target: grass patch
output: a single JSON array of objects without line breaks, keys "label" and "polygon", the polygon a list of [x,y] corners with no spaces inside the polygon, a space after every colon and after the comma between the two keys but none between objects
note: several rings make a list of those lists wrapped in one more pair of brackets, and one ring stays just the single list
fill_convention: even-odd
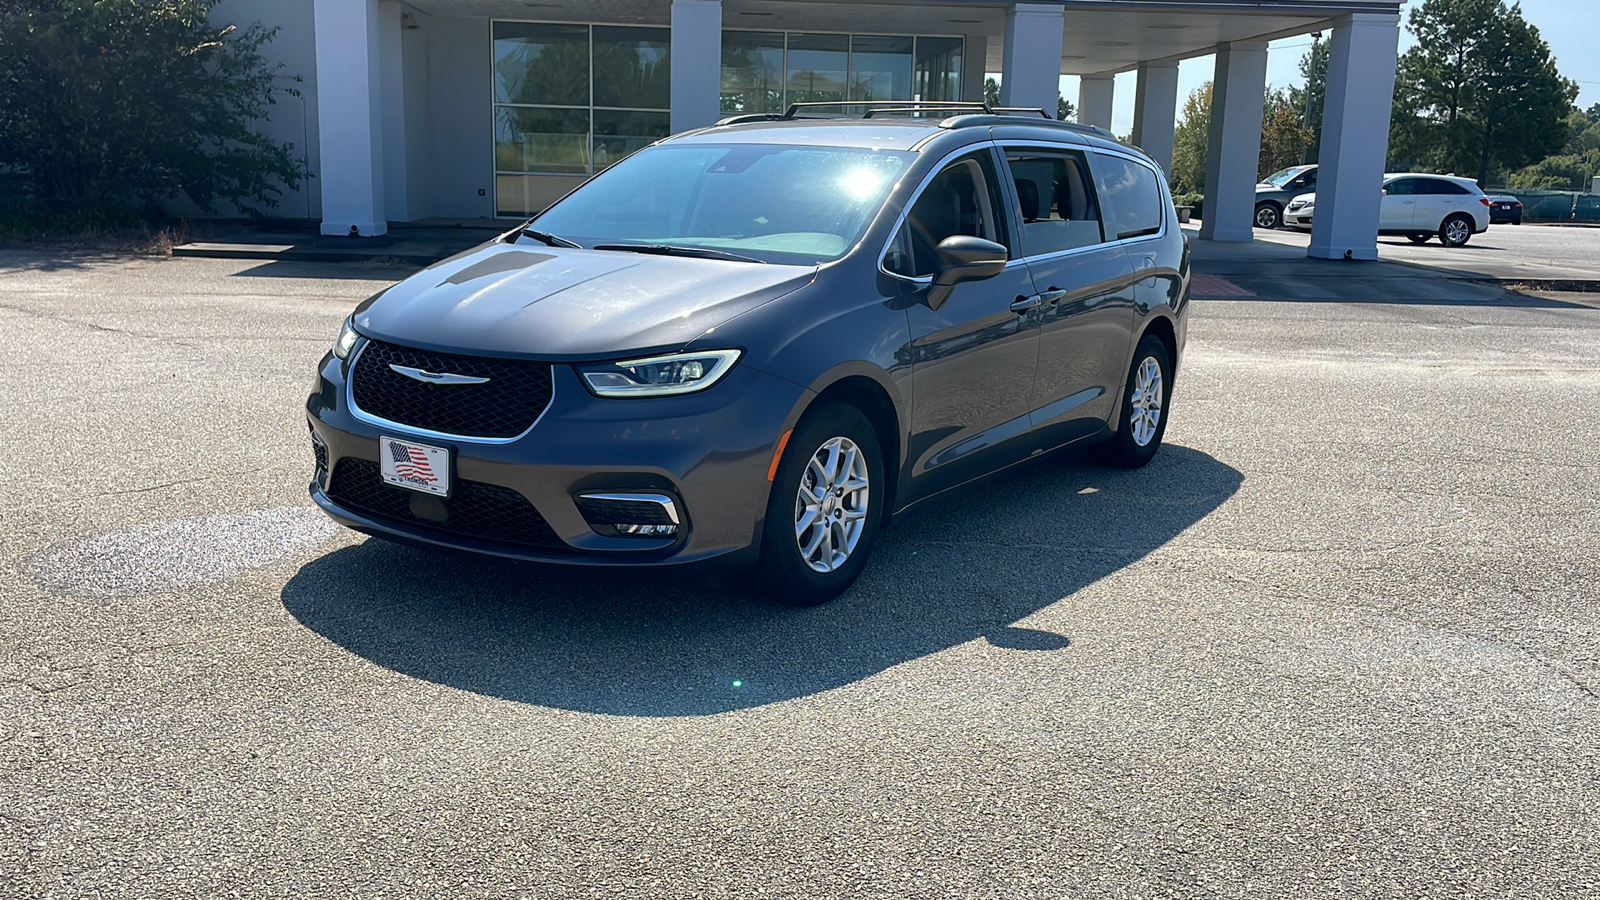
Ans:
[{"label": "grass patch", "polygon": [[218,232],[217,225],[207,220],[169,219],[152,219],[129,214],[108,214],[103,212],[57,213],[0,211],[0,246],[70,250],[143,256],[170,256],[174,246],[213,236]]}]

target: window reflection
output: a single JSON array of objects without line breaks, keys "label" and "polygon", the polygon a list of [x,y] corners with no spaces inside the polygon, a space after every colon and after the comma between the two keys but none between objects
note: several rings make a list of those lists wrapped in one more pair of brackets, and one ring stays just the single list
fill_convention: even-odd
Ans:
[{"label": "window reflection", "polygon": [[852,38],[852,53],[850,63],[850,100],[912,100],[913,37],[869,36],[857,35]]},{"label": "window reflection", "polygon": [[594,106],[666,110],[670,106],[669,35],[668,29],[656,28],[594,26]]},{"label": "window reflection", "polygon": [[776,33],[727,31],[723,33],[722,49],[721,110],[726,113],[783,112],[784,33]]},{"label": "window reflection", "polygon": [[849,56],[849,35],[790,33],[788,37],[787,53],[786,102],[790,104],[802,102],[834,102],[846,100]]}]

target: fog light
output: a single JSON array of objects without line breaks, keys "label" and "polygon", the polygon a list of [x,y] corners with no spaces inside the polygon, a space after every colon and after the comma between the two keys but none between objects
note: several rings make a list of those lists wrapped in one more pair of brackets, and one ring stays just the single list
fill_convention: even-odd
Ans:
[{"label": "fog light", "polygon": [[577,495],[575,502],[588,524],[598,532],[641,537],[670,537],[677,534],[681,523],[675,499],[663,493],[651,492],[596,492]]}]

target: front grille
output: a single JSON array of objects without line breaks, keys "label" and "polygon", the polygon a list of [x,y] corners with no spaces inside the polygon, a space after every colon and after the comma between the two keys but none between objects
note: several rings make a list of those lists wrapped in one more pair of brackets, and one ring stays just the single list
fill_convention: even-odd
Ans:
[{"label": "front grille", "polygon": [[[361,351],[352,374],[352,391],[356,406],[366,413],[409,426],[466,437],[508,438],[523,434],[549,405],[552,393],[551,365],[541,362],[469,356],[420,350],[372,340]],[[488,379],[482,384],[439,384],[422,382],[389,368],[393,365]]]},{"label": "front grille", "polygon": [[448,515],[443,523],[420,518],[411,512],[410,504],[413,497],[426,496],[384,483],[378,463],[362,459],[344,458],[337,464],[328,494],[338,505],[378,518],[445,535],[459,535],[514,547],[556,551],[570,550],[527,499],[517,492],[500,486],[457,479],[450,498],[440,498]]}]

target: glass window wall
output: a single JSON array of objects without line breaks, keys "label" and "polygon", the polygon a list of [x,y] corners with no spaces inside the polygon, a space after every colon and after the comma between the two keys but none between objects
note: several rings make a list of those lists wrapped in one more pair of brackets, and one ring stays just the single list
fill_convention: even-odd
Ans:
[{"label": "glass window wall", "polygon": [[497,215],[513,216],[537,213],[552,190],[533,183],[539,175],[590,175],[670,133],[670,33],[668,28],[496,21],[492,25],[494,65],[494,153]]},{"label": "glass window wall", "polygon": [[791,103],[855,100],[932,100],[951,101],[959,99],[964,46],[962,37],[866,35],[733,31],[723,32],[721,110],[727,113],[781,113]]}]

